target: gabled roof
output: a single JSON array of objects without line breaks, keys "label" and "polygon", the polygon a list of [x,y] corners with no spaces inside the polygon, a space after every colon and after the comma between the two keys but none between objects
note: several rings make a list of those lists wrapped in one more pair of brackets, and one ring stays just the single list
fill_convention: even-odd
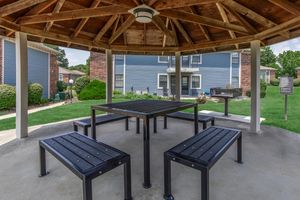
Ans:
[{"label": "gabled roof", "polygon": [[82,72],[77,70],[72,70],[61,67],[59,67],[59,73],[61,74],[72,75],[76,75],[83,76],[86,74]]},{"label": "gabled roof", "polygon": [[260,66],[260,70],[267,70],[272,71],[276,71],[277,69],[269,67],[264,66]]},{"label": "gabled roof", "polygon": [[[14,31],[20,31],[29,34],[29,40],[82,49],[96,51],[103,51],[110,48],[114,53],[143,54],[174,54],[174,52],[181,52],[185,54],[232,50],[248,48],[251,41],[260,40],[264,45],[268,45],[283,41],[300,36],[300,0],[169,0],[146,0],[142,1],[134,0],[47,0],[24,1],[6,0],[0,2],[0,35],[14,37]],[[153,17],[152,23],[143,24],[136,21],[134,15],[127,12],[143,2],[160,13]]]}]

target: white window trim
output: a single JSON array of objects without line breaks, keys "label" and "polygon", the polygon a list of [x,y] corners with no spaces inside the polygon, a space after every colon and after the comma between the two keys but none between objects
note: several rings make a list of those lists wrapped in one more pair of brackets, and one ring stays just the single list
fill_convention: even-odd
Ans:
[{"label": "white window trim", "polygon": [[[202,89],[202,75],[200,74],[192,74],[190,77],[190,88],[193,89]],[[200,87],[198,88],[193,88],[193,84],[192,86],[193,81],[192,78],[195,77],[197,77],[195,76],[200,77],[199,84]]]},{"label": "white window trim", "polygon": [[4,51],[5,53],[4,44],[4,39],[2,39],[2,44],[1,42],[2,48],[2,84],[4,84],[4,77],[5,79],[4,69],[5,65],[4,67]]},{"label": "white window trim", "polygon": [[[202,64],[202,54],[198,54],[196,55],[191,55],[191,64]],[[193,57],[196,56],[200,56],[200,62],[193,62]]]},{"label": "white window trim", "polygon": [[188,59],[188,63],[189,61],[188,65],[189,66],[184,68],[190,68],[191,66],[191,61],[190,56],[182,56],[181,59],[181,67],[183,67],[183,57],[187,57]]},{"label": "white window trim", "polygon": [[[158,63],[169,63],[170,58],[168,57],[170,56],[158,56]],[[161,62],[160,57],[167,57],[169,59],[166,61],[162,61]]]},{"label": "white window trim", "polygon": [[[122,88],[123,90],[124,86],[124,74],[117,73],[119,74],[115,74],[114,77],[114,82],[115,80],[114,84],[115,88],[119,89]],[[115,82],[117,81],[116,76],[118,75],[122,75],[123,77],[121,78],[123,78],[122,82],[122,86],[121,87],[117,87]],[[119,81],[119,80],[118,79],[118,81]]]},{"label": "white window trim", "polygon": [[163,87],[159,87],[159,77],[162,75],[166,75],[167,77],[167,89],[169,89],[169,77],[167,73],[158,73],[157,76],[157,88],[159,89],[163,89]]}]

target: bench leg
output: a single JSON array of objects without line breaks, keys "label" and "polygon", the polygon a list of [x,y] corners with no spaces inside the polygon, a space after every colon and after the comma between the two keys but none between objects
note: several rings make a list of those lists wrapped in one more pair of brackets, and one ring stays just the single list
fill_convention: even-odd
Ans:
[{"label": "bench leg", "polygon": [[154,127],[153,126],[154,133],[157,133],[157,117],[154,117],[153,120],[153,125]]},{"label": "bench leg", "polygon": [[131,182],[131,164],[130,155],[128,159],[128,160],[124,165],[124,188],[125,200],[132,200]]},{"label": "bench leg", "polygon": [[237,141],[237,162],[241,164],[243,163],[242,160],[242,134],[241,134]]},{"label": "bench leg", "polygon": [[136,118],[136,133],[139,134],[140,132],[140,119],[138,118]]},{"label": "bench leg", "polygon": [[204,131],[207,127],[207,123],[205,122],[203,122],[203,129]]},{"label": "bench leg", "polygon": [[88,127],[85,126],[84,129],[84,135],[88,136]]},{"label": "bench leg", "polygon": [[40,148],[40,174],[39,176],[41,177],[47,175],[48,173],[46,170],[46,159],[45,150],[42,146],[38,147]]},{"label": "bench leg", "polygon": [[78,126],[74,124],[73,125],[73,130],[77,132],[78,132]]},{"label": "bench leg", "polygon": [[164,199],[167,200],[174,200],[174,198],[171,192],[171,161],[166,154],[165,156],[164,154]]},{"label": "bench leg", "polygon": [[129,118],[126,118],[125,123],[125,128],[127,132],[129,129]]},{"label": "bench leg", "polygon": [[215,121],[214,118],[211,122],[211,126],[214,126],[215,125]]},{"label": "bench leg", "polygon": [[164,116],[164,129],[167,129],[167,116]]},{"label": "bench leg", "polygon": [[203,169],[205,170],[201,170],[201,200],[209,200],[209,169]]},{"label": "bench leg", "polygon": [[92,180],[88,178],[83,178],[83,200],[92,200]]}]

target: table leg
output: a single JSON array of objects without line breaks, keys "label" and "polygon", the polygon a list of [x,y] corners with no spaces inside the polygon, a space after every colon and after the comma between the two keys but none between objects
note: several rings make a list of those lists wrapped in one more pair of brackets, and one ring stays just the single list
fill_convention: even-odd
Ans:
[{"label": "table leg", "polygon": [[144,180],[143,187],[147,189],[150,188],[151,188],[150,173],[150,139],[149,122],[149,118],[147,117],[142,120],[144,120],[143,127],[144,137],[143,135],[144,147]]},{"label": "table leg", "polygon": [[225,105],[224,110],[224,115],[227,116],[228,116],[228,98],[223,99],[225,100],[225,104],[224,107]]},{"label": "table leg", "polygon": [[195,135],[199,132],[198,127],[198,105],[194,106],[194,130],[195,132],[194,131]]},{"label": "table leg", "polygon": [[96,112],[93,108],[92,110],[92,112],[91,116],[92,114],[91,119],[91,126],[92,138],[96,140]]}]

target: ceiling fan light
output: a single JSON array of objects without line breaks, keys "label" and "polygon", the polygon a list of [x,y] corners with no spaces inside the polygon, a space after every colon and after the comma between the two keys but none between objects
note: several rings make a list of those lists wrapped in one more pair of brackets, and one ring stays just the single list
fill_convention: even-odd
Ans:
[{"label": "ceiling fan light", "polygon": [[160,13],[148,6],[143,4],[144,5],[138,6],[128,11],[129,12],[135,16],[137,22],[144,23],[150,23],[152,20],[153,16],[157,15]]}]

